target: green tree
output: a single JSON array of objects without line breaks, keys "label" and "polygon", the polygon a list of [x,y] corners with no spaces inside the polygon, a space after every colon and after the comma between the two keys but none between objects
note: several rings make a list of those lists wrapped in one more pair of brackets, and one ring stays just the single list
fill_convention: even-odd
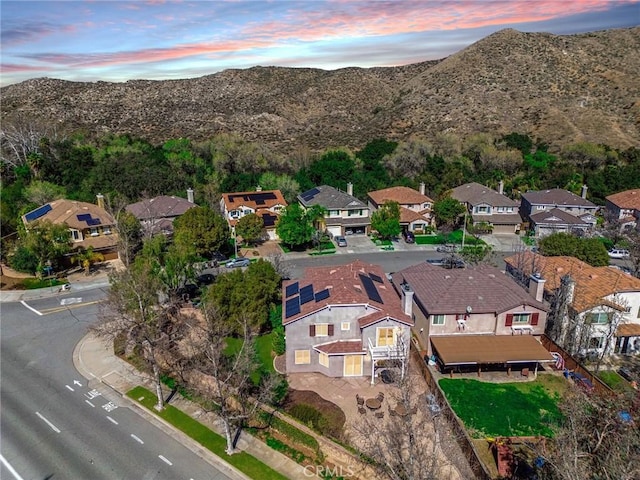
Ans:
[{"label": "green tree", "polygon": [[195,207],[190,209],[174,221],[174,244],[185,251],[192,251],[197,255],[205,258],[209,258],[211,252],[218,251],[227,243],[230,237],[228,224],[223,217],[207,207]]},{"label": "green tree", "polygon": [[371,214],[371,227],[378,232],[379,236],[384,239],[389,239],[397,236],[401,233],[400,218],[400,207],[398,202],[391,201],[387,201]]},{"label": "green tree", "polygon": [[35,180],[25,190],[25,197],[31,202],[39,206],[54,200],[66,197],[66,189],[58,185],[48,182]]},{"label": "green tree", "polygon": [[346,188],[346,184],[353,179],[355,171],[355,162],[350,153],[342,150],[332,150],[327,152],[309,166],[308,171],[308,178],[316,185],[321,185],[325,184],[338,188]]},{"label": "green tree", "polygon": [[263,238],[264,234],[264,223],[262,219],[259,215],[254,213],[243,216],[239,219],[236,225],[236,232],[243,240],[249,244],[254,244]]},{"label": "green tree", "polygon": [[433,206],[433,212],[439,228],[444,231],[451,231],[458,223],[461,217],[465,212],[465,206],[455,199],[449,196],[435,202]]},{"label": "green tree", "polygon": [[300,184],[288,174],[282,174],[278,175],[272,172],[266,172],[261,175],[259,179],[259,185],[266,190],[280,190],[283,196],[288,203],[292,203],[296,201],[296,197],[300,190]]},{"label": "green tree", "polygon": [[293,203],[288,206],[280,216],[276,225],[276,231],[281,241],[292,248],[306,244],[311,240],[314,230],[313,223],[308,220],[308,215],[299,203]]},{"label": "green tree", "polygon": [[609,259],[605,245],[598,238],[580,238],[568,233],[554,233],[539,240],[538,245],[542,254],[546,256],[572,256],[593,266],[605,266],[609,264]]},{"label": "green tree", "polygon": [[67,226],[63,224],[55,224],[46,220],[35,222],[29,226],[22,241],[22,245],[30,251],[38,260],[38,272],[42,272],[47,261],[53,261],[70,251],[72,242],[70,232]]},{"label": "green tree", "polygon": [[118,235],[118,249],[120,257],[126,267],[132,263],[136,253],[142,244],[142,227],[139,220],[131,213],[123,209],[115,217],[116,223],[115,228]]},{"label": "green tree", "polygon": [[72,257],[72,261],[80,266],[84,269],[85,275],[89,275],[91,266],[95,263],[99,262],[104,261],[104,257],[101,253],[94,252],[93,247],[89,247],[89,248],[81,250]]}]

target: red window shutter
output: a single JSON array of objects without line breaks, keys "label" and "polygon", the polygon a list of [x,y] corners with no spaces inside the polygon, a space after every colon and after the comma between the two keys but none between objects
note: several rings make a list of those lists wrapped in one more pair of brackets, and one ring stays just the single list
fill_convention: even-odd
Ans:
[{"label": "red window shutter", "polygon": [[512,326],[513,322],[513,314],[507,314],[505,324],[505,326],[509,327]]},{"label": "red window shutter", "polygon": [[328,327],[328,336],[333,336],[334,334],[334,326],[333,324],[329,324]]},{"label": "red window shutter", "polygon": [[538,325],[539,315],[539,313],[532,313],[531,318],[531,322],[530,322],[532,326]]},{"label": "red window shutter", "polygon": [[309,326],[309,333],[310,337],[315,337],[315,324],[314,326],[313,324]]}]

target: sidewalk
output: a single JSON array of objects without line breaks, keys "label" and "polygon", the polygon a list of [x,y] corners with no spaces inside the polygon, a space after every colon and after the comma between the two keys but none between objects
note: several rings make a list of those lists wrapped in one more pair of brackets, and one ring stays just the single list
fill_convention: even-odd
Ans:
[{"label": "sidewalk", "polygon": [[[89,332],[76,346],[73,353],[73,361],[76,368],[88,381],[89,386],[94,387],[99,383],[116,392],[131,409],[177,440],[206,461],[213,465],[231,478],[242,480],[250,480],[250,478],[211,452],[171,425],[126,397],[126,392],[139,384],[154,392],[153,382],[149,376],[138,371],[132,366],[115,355],[111,344]],[[293,479],[301,478],[303,474],[303,467],[247,433],[242,433],[238,443],[238,449],[251,455],[287,477]],[[170,404],[222,435],[221,426],[213,414],[205,412],[197,405],[176,395]]]}]

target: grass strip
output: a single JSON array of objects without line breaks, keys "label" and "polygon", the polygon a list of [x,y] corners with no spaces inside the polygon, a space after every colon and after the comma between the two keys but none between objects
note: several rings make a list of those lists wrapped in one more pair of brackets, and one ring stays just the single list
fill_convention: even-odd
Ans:
[{"label": "grass strip", "polygon": [[140,404],[184,433],[222,459],[253,479],[262,480],[287,480],[287,478],[259,460],[245,452],[240,452],[231,456],[225,453],[226,442],[223,437],[195,420],[175,407],[168,405],[160,412],[153,409],[157,402],[157,398],[153,393],[141,386],[138,386],[127,392],[127,396]]}]

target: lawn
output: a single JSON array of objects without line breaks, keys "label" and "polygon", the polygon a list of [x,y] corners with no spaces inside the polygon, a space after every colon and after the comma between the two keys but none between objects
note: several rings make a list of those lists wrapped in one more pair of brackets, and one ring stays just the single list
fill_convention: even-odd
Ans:
[{"label": "lawn", "polygon": [[549,375],[539,375],[536,381],[512,383],[491,383],[468,379],[441,379],[439,383],[453,409],[463,422],[472,437],[476,438],[502,436],[534,436],[539,435],[550,437],[554,434],[550,426],[558,421],[561,417],[557,404],[561,394],[567,387],[565,378]]},{"label": "lawn", "polygon": [[254,479],[261,479],[286,480],[287,478],[254,457],[243,451],[230,456],[225,453],[226,443],[224,438],[171,405],[166,405],[164,410],[157,412],[154,408],[158,398],[152,393],[143,387],[135,387],[127,393],[128,397],[141,404],[149,410],[166,421],[239,470]]},{"label": "lawn", "polygon": [[[256,350],[259,362],[264,370],[273,373],[275,373],[272,354],[273,348],[273,341],[274,333],[272,332],[267,334],[258,336],[256,339]],[[226,347],[224,352],[227,356],[239,351],[242,344],[242,340],[238,338],[228,337],[226,340]],[[257,381],[258,377],[253,380]]]},{"label": "lawn", "polygon": [[67,279],[52,279],[30,278],[25,278],[21,280],[21,284],[24,288],[28,290],[32,289],[36,289],[59,286],[68,283]]},{"label": "lawn", "polygon": [[615,392],[624,393],[632,391],[632,388],[628,382],[616,372],[611,370],[603,370],[599,372],[598,371],[597,376]]},{"label": "lawn", "polygon": [[[462,238],[463,234],[462,230],[456,230],[448,234],[424,235],[416,235],[415,240],[416,244],[425,245],[433,245],[449,243],[460,245],[462,242]],[[465,236],[465,245],[483,245],[486,243],[480,239],[475,238],[471,235],[467,233]]]}]

